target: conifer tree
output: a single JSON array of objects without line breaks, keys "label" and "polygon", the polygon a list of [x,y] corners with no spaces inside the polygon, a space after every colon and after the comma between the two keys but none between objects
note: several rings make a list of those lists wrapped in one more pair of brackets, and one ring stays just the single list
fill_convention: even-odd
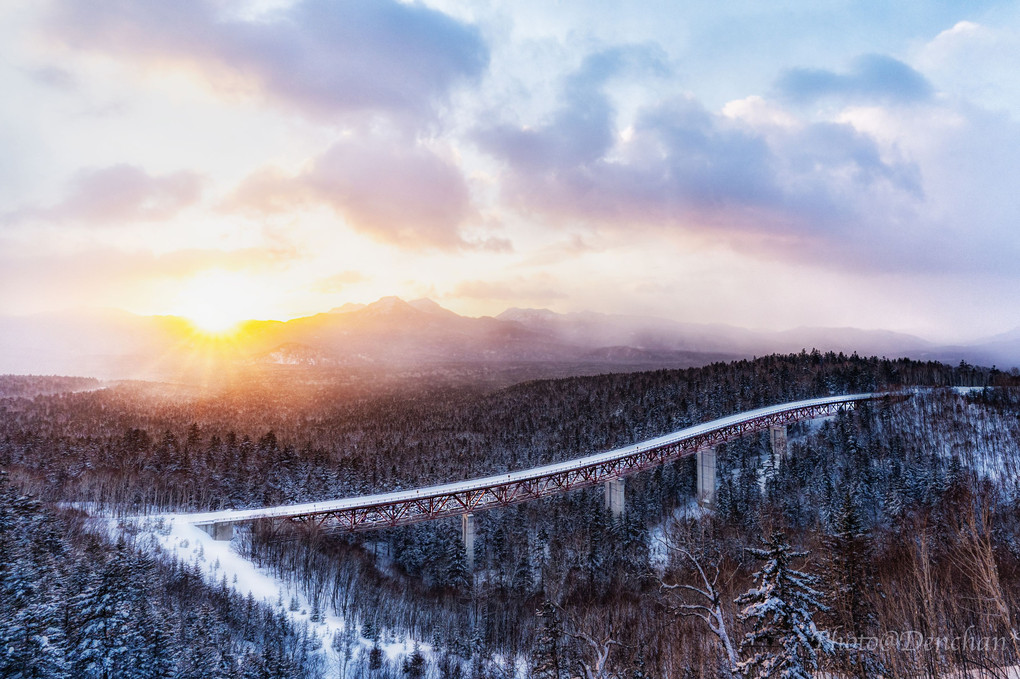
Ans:
[{"label": "conifer tree", "polygon": [[452,540],[447,543],[445,559],[447,566],[446,571],[442,575],[444,585],[456,588],[464,588],[469,586],[471,581],[471,574],[468,569],[466,552],[463,545],[459,540]]},{"label": "conifer tree", "polygon": [[533,647],[532,660],[532,676],[538,679],[560,679],[567,675],[567,662],[564,656],[562,623],[556,606],[550,600],[544,600],[537,614],[542,623]]},{"label": "conifer tree", "polygon": [[412,654],[406,658],[402,668],[403,674],[412,679],[420,679],[425,675],[427,663],[416,643]]},{"label": "conifer tree", "polygon": [[383,664],[383,654],[377,640],[373,645],[369,653],[369,660],[368,669],[374,671],[380,669]]},{"label": "conifer tree", "polygon": [[130,661],[130,648],[121,642],[130,631],[130,609],[125,581],[128,573],[127,562],[127,548],[122,539],[118,541],[116,553],[105,564],[101,546],[97,542],[89,546],[94,555],[87,567],[98,568],[98,572],[85,581],[86,586],[75,596],[72,608],[74,615],[76,675],[83,677],[109,677],[120,673]]},{"label": "conifer tree", "polygon": [[[832,618],[843,632],[853,639],[860,639],[866,636],[875,622],[875,612],[866,595],[875,585],[873,574],[870,536],[864,527],[852,493],[847,489],[843,493],[832,518],[831,533],[823,539],[827,554],[825,578],[825,586],[828,601],[832,602]],[[875,656],[861,648],[855,641],[839,644],[846,657],[846,669],[856,676],[864,678],[884,673],[881,664]]]},{"label": "conifer tree", "polygon": [[373,618],[369,619],[362,624],[361,635],[366,639],[373,642],[377,642],[380,638],[380,633]]},{"label": "conifer tree", "polygon": [[766,562],[754,575],[757,585],[738,597],[735,602],[743,607],[739,616],[741,622],[750,627],[741,644],[740,651],[746,658],[737,665],[743,674],[752,679],[812,679],[813,673],[818,670],[820,654],[831,654],[836,647],[824,632],[818,630],[813,619],[816,611],[828,609],[818,601],[817,578],[792,568],[791,560],[806,556],[808,552],[793,552],[782,532],[776,532],[764,542],[764,549],[748,549],[751,555]]},{"label": "conifer tree", "polygon": [[40,509],[39,503],[16,493],[9,484],[5,473],[0,472],[0,676],[18,679],[34,677],[59,679],[67,676],[66,641],[60,624],[62,587],[56,561],[62,550],[59,540],[53,540],[51,523]]}]

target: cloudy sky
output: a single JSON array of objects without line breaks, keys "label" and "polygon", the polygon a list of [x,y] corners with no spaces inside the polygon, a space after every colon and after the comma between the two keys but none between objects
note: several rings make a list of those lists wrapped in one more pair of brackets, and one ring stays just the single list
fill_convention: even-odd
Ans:
[{"label": "cloudy sky", "polygon": [[174,0],[14,0],[0,10],[0,314],[29,314],[81,307],[116,307],[140,313],[196,313],[223,306],[225,314],[261,318],[291,318],[385,295],[428,296],[463,314],[497,313],[510,305],[633,313],[776,329],[807,325],[881,327],[955,341],[1020,326],[1020,6],[1014,2],[874,2],[863,0],[676,2],[389,0]]}]

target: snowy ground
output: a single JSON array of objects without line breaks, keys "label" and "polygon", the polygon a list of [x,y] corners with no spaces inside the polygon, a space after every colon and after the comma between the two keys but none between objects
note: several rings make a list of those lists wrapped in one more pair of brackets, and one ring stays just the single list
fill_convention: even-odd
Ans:
[{"label": "snowy ground", "polygon": [[675,508],[671,514],[661,522],[655,524],[649,528],[649,560],[652,568],[661,578],[669,562],[668,534],[675,522],[701,517],[711,511],[699,505],[696,499],[692,498],[686,505]]},{"label": "snowy ground", "polygon": [[[337,667],[338,655],[331,645],[334,635],[344,630],[344,621],[331,612],[323,611],[320,622],[311,622],[311,605],[297,587],[278,578],[268,570],[260,568],[236,552],[232,546],[234,542],[218,541],[191,523],[182,515],[170,514],[140,518],[132,527],[139,546],[162,552],[183,563],[197,565],[210,584],[218,585],[224,582],[243,596],[251,595],[256,599],[284,611],[296,627],[307,626],[310,632],[320,639],[327,668]],[[413,652],[414,640],[406,638],[398,641],[388,640],[385,636],[378,644],[390,661],[396,661]],[[373,643],[358,634],[356,638],[355,649],[367,654]],[[428,644],[419,643],[422,653],[427,656],[431,650]],[[296,599],[296,611],[292,603]]]}]

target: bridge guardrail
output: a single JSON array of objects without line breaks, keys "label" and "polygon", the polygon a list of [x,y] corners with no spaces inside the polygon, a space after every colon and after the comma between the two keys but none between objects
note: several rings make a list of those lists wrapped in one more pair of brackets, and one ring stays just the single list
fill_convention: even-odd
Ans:
[{"label": "bridge guardrail", "polygon": [[323,502],[317,502],[249,510],[229,510],[190,515],[188,521],[214,533],[218,528],[262,520],[291,519],[318,529],[356,531],[403,525],[515,504],[625,477],[752,433],[802,420],[830,416],[864,401],[910,398],[909,392],[878,392],[812,399],[762,408],[725,417],[632,445],[571,460],[508,473],[409,490]]}]

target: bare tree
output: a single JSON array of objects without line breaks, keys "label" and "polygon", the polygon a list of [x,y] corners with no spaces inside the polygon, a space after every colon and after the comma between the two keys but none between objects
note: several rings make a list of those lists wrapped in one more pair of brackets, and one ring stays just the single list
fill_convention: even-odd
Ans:
[{"label": "bare tree", "polygon": [[[917,528],[912,553],[912,568],[916,582],[915,598],[920,610],[921,621],[924,626],[923,632],[926,638],[932,639],[943,635],[945,617],[943,607],[944,602],[941,595],[943,588],[936,575],[931,552],[931,538],[926,520],[922,519]],[[926,645],[922,648],[922,660],[928,675],[937,679],[942,673],[941,668],[945,666],[945,660],[940,647],[936,644],[932,646]]]},{"label": "bare tree", "polygon": [[981,500],[978,507],[978,498],[968,502],[970,509],[963,513],[961,524],[954,527],[959,539],[956,563],[981,596],[979,600],[989,618],[998,619],[1011,643],[1015,658],[1020,658],[1020,632],[1016,629],[1013,614],[1006,592],[1001,583],[992,538],[993,513],[989,502]]},{"label": "bare tree", "polygon": [[737,670],[738,656],[728,631],[725,612],[722,603],[722,598],[718,585],[720,570],[717,562],[710,566],[711,574],[703,567],[698,558],[686,549],[666,542],[667,548],[673,552],[680,555],[694,566],[701,584],[694,585],[678,583],[674,584],[661,583],[661,589],[690,594],[693,601],[689,601],[682,596],[674,604],[673,612],[684,617],[695,617],[700,619],[707,625],[718,641],[726,657],[726,676],[736,676]]},{"label": "bare tree", "polygon": [[580,661],[580,666],[584,673],[584,679],[613,679],[620,676],[609,671],[607,665],[613,646],[622,646],[621,643],[612,638],[614,635],[612,625],[609,630],[598,637],[582,632],[568,632],[569,636],[585,643],[591,651],[594,658],[592,662]]}]

